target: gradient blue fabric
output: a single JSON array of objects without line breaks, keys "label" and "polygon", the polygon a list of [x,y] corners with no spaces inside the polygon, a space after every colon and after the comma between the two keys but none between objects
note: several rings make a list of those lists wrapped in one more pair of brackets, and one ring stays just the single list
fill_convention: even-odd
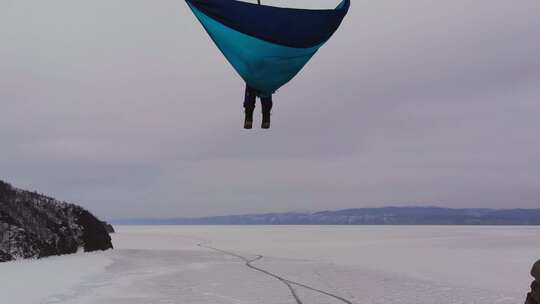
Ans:
[{"label": "gradient blue fabric", "polygon": [[232,0],[186,0],[188,5],[214,42],[234,68],[247,84],[257,90],[260,96],[266,96],[270,95],[296,75],[315,53],[331,36],[337,29],[348,10],[351,0],[343,0],[336,9],[328,10],[316,10],[281,8]]}]

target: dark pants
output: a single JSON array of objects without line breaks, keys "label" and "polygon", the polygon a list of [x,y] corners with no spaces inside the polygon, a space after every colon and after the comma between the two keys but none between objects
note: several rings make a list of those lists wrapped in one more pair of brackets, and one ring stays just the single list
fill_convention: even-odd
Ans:
[{"label": "dark pants", "polygon": [[[252,88],[247,85],[246,84],[245,95],[244,103],[243,105],[246,110],[251,112],[254,110],[256,102],[257,95],[257,91],[253,88]],[[269,114],[272,108],[273,103],[272,101],[272,97],[271,95],[267,97],[260,97],[261,101],[262,109],[263,114]]]}]

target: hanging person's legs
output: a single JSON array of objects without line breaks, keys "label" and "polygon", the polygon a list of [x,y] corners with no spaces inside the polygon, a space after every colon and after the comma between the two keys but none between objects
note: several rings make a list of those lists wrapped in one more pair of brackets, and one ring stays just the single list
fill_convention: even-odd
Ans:
[{"label": "hanging person's legs", "polygon": [[250,129],[252,128],[253,118],[253,113],[255,108],[257,93],[256,95],[256,90],[252,88],[246,84],[245,95],[244,103],[243,104],[245,112],[245,116],[244,127],[246,129]]},{"label": "hanging person's legs", "polygon": [[270,95],[271,96],[261,97],[262,111],[262,121],[261,128],[266,129],[270,128],[270,119],[271,111],[273,103],[272,100],[272,96]]}]

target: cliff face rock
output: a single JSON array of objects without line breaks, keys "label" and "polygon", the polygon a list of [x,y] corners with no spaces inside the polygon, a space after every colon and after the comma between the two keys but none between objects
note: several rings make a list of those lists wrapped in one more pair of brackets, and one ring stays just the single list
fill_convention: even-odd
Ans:
[{"label": "cliff face rock", "polygon": [[103,222],[103,226],[104,225],[107,232],[111,234],[111,233],[115,233],[114,227],[110,224],[106,222]]},{"label": "cliff face rock", "polygon": [[0,262],[22,258],[38,258],[47,256],[74,253],[81,249],[87,252],[98,250],[104,250],[112,248],[111,239],[102,222],[86,210],[81,207],[32,192],[17,189],[6,183],[0,181]]},{"label": "cliff face rock", "polygon": [[533,265],[532,271],[531,269],[531,274],[535,279],[536,281],[540,281],[540,260]]},{"label": "cliff face rock", "polygon": [[531,275],[536,279],[532,282],[531,287],[531,291],[528,293],[527,298],[525,304],[540,304],[540,260],[533,265],[533,267],[531,271]]},{"label": "cliff face rock", "polygon": [[12,256],[2,251],[0,251],[0,262],[3,262],[12,260],[13,258]]}]

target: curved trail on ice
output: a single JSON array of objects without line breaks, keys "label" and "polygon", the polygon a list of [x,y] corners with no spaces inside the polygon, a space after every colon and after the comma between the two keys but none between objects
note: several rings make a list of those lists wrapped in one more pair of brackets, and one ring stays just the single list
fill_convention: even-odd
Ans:
[{"label": "curved trail on ice", "polygon": [[235,253],[214,247],[208,245],[209,242],[205,242],[203,243],[198,243],[197,246],[209,249],[228,255],[238,258],[244,261],[245,265],[250,268],[272,277],[280,281],[287,286],[295,300],[297,304],[304,304],[293,287],[294,285],[328,296],[347,304],[352,304],[354,303],[338,295],[328,292],[294,281],[284,278],[276,274],[264,269],[258,267],[251,264],[256,261],[260,260],[264,257],[262,255],[258,255],[254,258],[250,259]]}]

